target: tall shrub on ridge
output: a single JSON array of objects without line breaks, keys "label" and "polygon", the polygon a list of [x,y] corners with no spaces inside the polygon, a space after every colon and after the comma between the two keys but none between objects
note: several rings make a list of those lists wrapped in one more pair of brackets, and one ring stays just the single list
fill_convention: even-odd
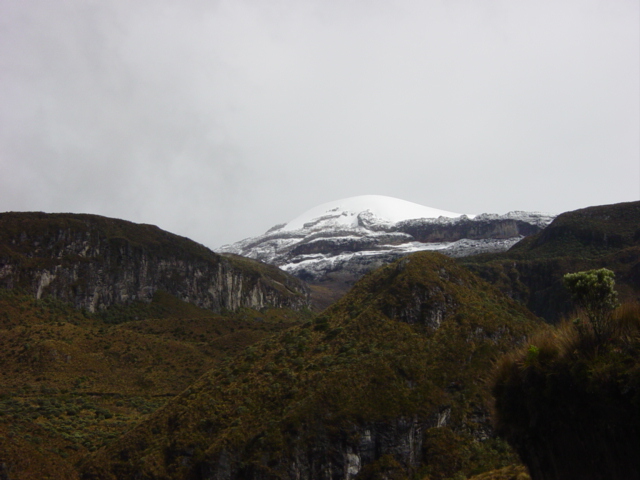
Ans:
[{"label": "tall shrub on ridge", "polygon": [[615,290],[615,273],[605,268],[586,271],[566,274],[563,278],[565,285],[570,292],[575,303],[584,309],[595,334],[598,338],[602,338],[606,331],[611,319],[611,312],[618,306],[617,293]]}]

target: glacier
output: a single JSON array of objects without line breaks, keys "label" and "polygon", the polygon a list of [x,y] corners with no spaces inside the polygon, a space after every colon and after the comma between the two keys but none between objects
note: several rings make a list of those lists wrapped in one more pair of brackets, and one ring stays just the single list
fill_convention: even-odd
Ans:
[{"label": "glacier", "polygon": [[461,214],[424,206],[396,198],[379,195],[364,195],[329,202],[310,209],[289,222],[276,225],[262,235],[220,247],[219,252],[237,254],[275,265],[292,274],[309,281],[321,281],[333,272],[347,271],[356,279],[371,269],[407,254],[425,250],[437,251],[453,257],[503,251],[508,249],[523,238],[544,228],[556,217],[552,214],[537,212],[514,211],[504,214]]}]

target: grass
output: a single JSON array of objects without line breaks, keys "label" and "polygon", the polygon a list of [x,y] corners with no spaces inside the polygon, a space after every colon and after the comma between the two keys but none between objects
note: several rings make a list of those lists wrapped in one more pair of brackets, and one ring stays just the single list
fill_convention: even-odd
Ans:
[{"label": "grass", "polygon": [[531,338],[526,346],[507,355],[500,362],[496,371],[493,390],[495,398],[495,418],[497,431],[516,449],[532,473],[532,478],[559,478],[613,479],[632,478],[640,469],[640,462],[636,454],[640,446],[640,367],[637,359],[640,354],[640,305],[628,304],[615,311],[604,335],[597,335],[583,323],[577,325],[568,321]]},{"label": "grass", "polygon": [[469,480],[530,480],[529,474],[524,466],[510,466],[471,477]]}]

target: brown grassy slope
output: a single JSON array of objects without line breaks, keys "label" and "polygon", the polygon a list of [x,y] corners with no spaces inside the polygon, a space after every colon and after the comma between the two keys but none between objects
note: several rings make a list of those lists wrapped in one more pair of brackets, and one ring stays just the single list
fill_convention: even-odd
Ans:
[{"label": "brown grassy slope", "polygon": [[52,457],[49,452],[44,452],[30,443],[29,439],[25,439],[24,436],[8,433],[4,426],[0,424],[0,478],[10,480],[31,480],[35,479],[50,480],[64,479],[69,480],[75,480],[79,478],[78,474],[72,466],[58,456]]},{"label": "brown grassy slope", "polygon": [[475,476],[469,478],[469,480],[531,480],[529,474],[524,466],[510,466],[500,469],[491,471]]},{"label": "brown grassy slope", "polygon": [[[261,313],[249,310],[234,316],[213,315],[209,312],[187,304],[165,294],[157,295],[158,301],[149,309],[160,315],[171,297],[180,307],[171,306],[163,319],[133,321],[120,324],[105,324],[99,316],[87,317],[80,312],[51,299],[36,301],[29,297],[4,293],[0,301],[0,320],[4,329],[0,341],[0,349],[3,366],[2,376],[4,388],[13,388],[44,381],[47,386],[62,389],[74,389],[101,394],[162,395],[175,395],[222,357],[235,352],[265,335],[287,327],[300,316],[296,312],[284,310]],[[188,313],[191,317],[172,316]]]},{"label": "brown grassy slope", "polygon": [[628,305],[616,311],[604,337],[597,336],[584,323],[578,326],[568,323],[530,339],[528,346],[507,355],[500,362],[494,383],[497,429],[514,447],[528,467],[534,480],[568,480],[578,478],[588,480],[619,480],[640,477],[640,361],[640,306]]},{"label": "brown grassy slope", "polygon": [[[31,479],[46,478],[36,472],[48,471],[51,478],[74,478],[66,473],[83,456],[117,437],[150,414],[222,359],[269,335],[289,327],[300,320],[300,314],[288,310],[244,311],[234,316],[221,316],[185,303],[159,292],[151,304],[137,304],[96,315],[88,315],[50,298],[38,301],[27,295],[1,290],[0,296],[0,458],[11,471],[9,478]],[[32,452],[27,463],[16,455],[17,451]],[[121,323],[117,322],[136,317],[140,320]],[[157,319],[146,318],[149,313],[161,317]]]},{"label": "brown grassy slope", "polygon": [[[295,478],[292,465],[306,465],[302,478],[319,478],[321,467],[337,475],[346,467],[341,463],[345,449],[361,456],[364,478],[375,478],[388,465],[396,465],[405,476],[425,471],[434,480],[496,468],[514,460],[505,448],[486,436],[490,429],[485,403],[489,392],[483,380],[494,359],[539,327],[530,314],[445,256],[426,253],[414,255],[365,276],[348,295],[309,324],[293,328],[268,341],[262,341],[207,374],[133,430],[93,455],[83,467],[84,479],[166,478],[183,479],[227,471],[230,479]],[[402,452],[393,441],[370,455],[357,449],[367,428],[375,435],[384,430],[392,438],[406,419],[414,419],[421,432],[411,453]]]}]

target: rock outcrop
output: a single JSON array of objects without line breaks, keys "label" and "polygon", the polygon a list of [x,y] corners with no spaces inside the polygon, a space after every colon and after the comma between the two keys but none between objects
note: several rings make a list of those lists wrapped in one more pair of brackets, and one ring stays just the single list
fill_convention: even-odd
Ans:
[{"label": "rock outcrop", "polygon": [[156,290],[163,290],[183,300],[216,312],[227,310],[233,311],[243,307],[259,309],[267,306],[301,308],[308,306],[308,291],[304,283],[272,266],[233,255],[220,255],[193,241],[164,231],[157,227],[90,215],[29,213],[1,213],[0,218],[0,286],[7,288],[21,288],[39,298],[49,295],[72,303],[75,307],[95,311],[117,304],[126,304],[135,301],[150,301]]}]

